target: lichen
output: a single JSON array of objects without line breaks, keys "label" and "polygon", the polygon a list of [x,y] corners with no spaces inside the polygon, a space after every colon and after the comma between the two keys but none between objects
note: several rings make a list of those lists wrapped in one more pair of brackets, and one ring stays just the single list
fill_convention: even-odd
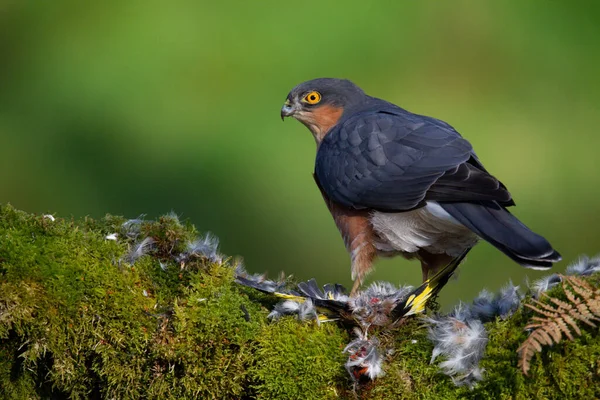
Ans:
[{"label": "lichen", "polygon": [[[528,335],[523,329],[531,316],[528,310],[520,308],[510,319],[497,318],[485,324],[489,342],[480,365],[485,371],[484,379],[473,388],[455,386],[450,378],[440,373],[439,362],[430,363],[433,348],[421,319],[411,317],[394,331],[381,333],[382,348],[394,349],[382,355],[384,375],[372,382],[355,386],[343,366],[348,356],[342,353],[350,338],[347,327],[332,322],[300,321],[289,316],[270,322],[267,317],[275,299],[234,283],[236,261],[214,252],[214,242],[204,241],[210,251],[187,246],[200,236],[194,226],[182,224],[171,214],[154,221],[139,220],[134,230],[123,230],[124,218],[108,216],[99,220],[52,219],[25,213],[8,206],[0,206],[0,394],[6,399],[41,398],[134,398],[317,399],[338,398],[385,399],[544,398],[555,399],[600,398],[600,336],[595,329],[586,329],[573,341],[560,342],[533,357],[527,378],[517,367],[517,349]],[[134,246],[150,236],[154,245],[133,261],[127,258]]]}]

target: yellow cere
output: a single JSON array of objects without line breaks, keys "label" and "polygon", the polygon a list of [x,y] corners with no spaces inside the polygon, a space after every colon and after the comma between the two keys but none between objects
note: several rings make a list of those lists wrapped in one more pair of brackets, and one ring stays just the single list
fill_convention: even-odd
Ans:
[{"label": "yellow cere", "polygon": [[321,95],[319,92],[315,91],[311,91],[304,97],[303,101],[311,105],[319,103],[321,100]]}]

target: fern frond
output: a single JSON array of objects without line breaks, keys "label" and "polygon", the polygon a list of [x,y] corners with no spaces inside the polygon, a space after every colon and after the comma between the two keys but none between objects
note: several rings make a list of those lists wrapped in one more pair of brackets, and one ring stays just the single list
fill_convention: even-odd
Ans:
[{"label": "fern frond", "polygon": [[[557,306],[559,307],[558,310],[558,312],[569,309],[572,306],[567,302],[563,301],[553,297],[550,297],[549,300]],[[565,293],[567,293],[570,291],[565,290]]]},{"label": "fern frond", "polygon": [[[556,313],[556,309],[538,300],[532,299],[534,305],[530,304],[525,304],[525,306],[547,317],[552,317]],[[536,306],[542,307],[541,308],[541,309],[537,307]],[[545,294],[543,295],[547,297]]]},{"label": "fern frond", "polygon": [[520,357],[518,365],[526,376],[530,368],[530,361],[536,353],[541,352],[544,346],[558,344],[562,339],[563,335],[570,340],[574,340],[574,334],[581,335],[581,330],[577,321],[592,327],[597,327],[596,321],[600,321],[600,289],[595,289],[581,278],[570,276],[560,276],[562,280],[562,287],[567,301],[545,295],[548,299],[546,303],[532,298],[532,304],[525,304],[526,307],[538,314],[532,317],[531,322],[524,329],[532,330],[529,337],[521,345],[517,351]]},{"label": "fern frond", "polygon": [[588,298],[592,297],[594,293],[600,292],[600,289],[593,290],[595,289],[582,279],[574,276],[570,276],[566,278],[575,292],[583,298]]},{"label": "fern frond", "polygon": [[[563,318],[564,322],[570,326],[576,333],[577,335],[581,335],[581,331],[579,327],[577,325],[575,320],[569,315],[564,315]],[[568,326],[564,325],[561,325],[561,329],[569,339],[569,340],[573,340],[574,339],[569,330]]]}]

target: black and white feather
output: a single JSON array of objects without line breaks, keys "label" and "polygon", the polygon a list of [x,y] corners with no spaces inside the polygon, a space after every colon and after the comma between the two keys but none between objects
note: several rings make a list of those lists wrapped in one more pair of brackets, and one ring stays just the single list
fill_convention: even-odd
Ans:
[{"label": "black and white feather", "polygon": [[147,237],[142,240],[133,244],[130,250],[126,255],[125,259],[129,264],[133,264],[143,256],[149,253],[154,247],[155,242],[152,237]]},{"label": "black and white feather", "polygon": [[287,289],[287,282],[282,274],[279,280],[276,281],[267,279],[266,274],[251,274],[247,272],[243,264],[241,262],[236,266],[235,275],[235,282],[244,286],[250,287],[265,293],[273,294],[280,293],[293,295],[291,294],[295,294]]},{"label": "black and white feather", "polygon": [[379,346],[379,340],[373,336],[369,338],[363,331],[357,328],[354,331],[356,338],[349,343],[343,351],[349,355],[345,365],[347,371],[354,381],[358,382],[364,379],[373,380],[384,375],[383,366],[384,357]]},{"label": "black and white feather", "polygon": [[431,360],[432,364],[439,356],[444,360],[438,365],[443,373],[451,377],[455,384],[472,387],[477,382],[483,380],[483,369],[479,367],[479,362],[483,358],[488,340],[487,333],[481,321],[467,317],[467,313],[462,309],[455,312],[456,316],[437,317],[427,319],[428,325],[428,338],[434,345]]},{"label": "black and white feather", "polygon": [[136,239],[140,236],[142,224],[144,223],[144,215],[141,215],[137,218],[128,220],[122,224],[121,229],[125,236],[132,239]]},{"label": "black and white feather", "polygon": [[562,281],[560,275],[555,273],[556,274],[551,274],[534,281],[530,288],[533,298],[539,299],[542,294],[552,289]]},{"label": "black and white feather", "polygon": [[573,263],[567,267],[566,274],[570,275],[589,276],[595,273],[600,272],[600,255],[593,258],[588,258],[590,257],[583,255],[577,262]]},{"label": "black and white feather", "polygon": [[177,257],[176,261],[184,264],[190,260],[197,258],[205,258],[211,262],[218,263],[222,262],[223,256],[218,252],[219,242],[218,238],[210,233],[206,233],[203,237],[199,237],[195,240],[187,244],[186,250]]},{"label": "black and white feather", "polygon": [[319,316],[316,309],[313,304],[312,300],[307,299],[301,302],[293,300],[286,300],[277,304],[268,316],[268,318],[275,320],[287,315],[296,315],[299,320],[315,320],[318,324],[320,321]]}]

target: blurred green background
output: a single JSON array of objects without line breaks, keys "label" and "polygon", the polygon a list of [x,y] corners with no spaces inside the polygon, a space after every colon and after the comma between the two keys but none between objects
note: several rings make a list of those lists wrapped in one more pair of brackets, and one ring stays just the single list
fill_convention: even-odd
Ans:
[{"label": "blurred green background", "polygon": [[[300,278],[350,285],[349,261],[341,239],[311,177],[316,149],[310,133],[297,121],[280,122],[279,110],[289,90],[299,82],[321,76],[348,77],[372,95],[383,98],[415,112],[446,120],[471,141],[487,168],[509,187],[518,205],[513,212],[554,244],[566,261],[554,268],[559,271],[582,253],[600,253],[600,159],[600,2],[434,1],[255,2],[151,1],[0,1],[0,201],[30,212],[100,217],[107,213],[136,217],[145,213],[149,219],[172,210],[199,227],[219,235],[224,253],[243,255],[249,271],[267,271],[274,277],[281,269]],[[461,268],[459,281],[451,283],[441,297],[444,304],[471,300],[483,286],[495,291],[510,279],[517,283],[542,275],[522,268],[484,242],[476,247]],[[371,279],[420,283],[419,265],[399,258],[380,262]]]}]

